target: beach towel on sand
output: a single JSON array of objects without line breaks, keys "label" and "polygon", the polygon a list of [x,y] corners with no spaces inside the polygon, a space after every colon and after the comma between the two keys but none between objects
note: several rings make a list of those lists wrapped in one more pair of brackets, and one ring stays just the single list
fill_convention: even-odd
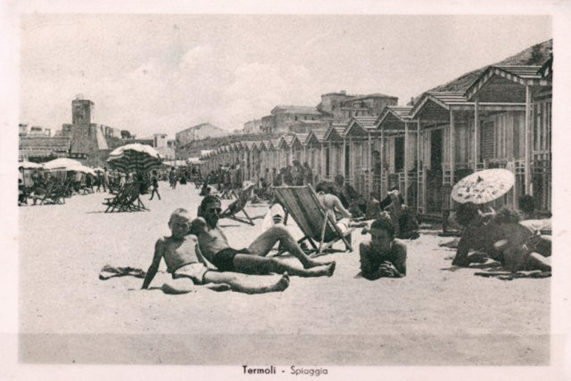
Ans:
[{"label": "beach towel on sand", "polygon": [[144,278],[146,274],[143,270],[137,268],[129,267],[115,267],[108,265],[104,265],[99,274],[99,280],[106,280],[114,277],[131,276],[138,278]]},{"label": "beach towel on sand", "polygon": [[551,271],[545,271],[536,270],[532,271],[523,271],[513,272],[503,271],[481,272],[477,272],[473,274],[477,276],[488,277],[494,277],[501,280],[512,280],[518,278],[544,278],[551,277]]}]

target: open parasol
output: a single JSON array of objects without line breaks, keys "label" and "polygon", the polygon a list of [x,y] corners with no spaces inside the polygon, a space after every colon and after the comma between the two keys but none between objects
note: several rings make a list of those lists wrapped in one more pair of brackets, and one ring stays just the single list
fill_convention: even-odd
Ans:
[{"label": "open parasol", "polygon": [[19,162],[18,166],[22,169],[42,169],[44,165],[36,163],[27,161],[22,161],[24,162]]},{"label": "open parasol", "polygon": [[495,200],[506,194],[513,186],[515,182],[514,174],[510,171],[505,169],[490,169],[479,171],[465,177],[455,184],[452,190],[451,196],[456,202],[465,203],[484,204]]},{"label": "open parasol", "polygon": [[119,147],[110,153],[110,155],[107,161],[113,168],[125,172],[137,171],[147,172],[160,166],[162,162],[159,153],[153,148],[147,145],[136,143],[132,143]]},{"label": "open parasol", "polygon": [[47,170],[56,170],[73,171],[77,171],[77,167],[82,167],[82,165],[79,161],[71,159],[65,158],[59,158],[50,161],[43,164],[43,167]]}]

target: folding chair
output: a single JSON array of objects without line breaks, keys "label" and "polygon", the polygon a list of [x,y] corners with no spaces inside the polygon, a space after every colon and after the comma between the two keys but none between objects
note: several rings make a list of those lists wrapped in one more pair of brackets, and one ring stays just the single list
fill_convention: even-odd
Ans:
[{"label": "folding chair", "polygon": [[[325,251],[330,250],[335,243],[339,241],[343,242],[347,251],[353,251],[349,238],[354,229],[349,229],[344,232],[338,227],[333,212],[324,210],[314,190],[309,184],[305,186],[282,186],[274,188],[274,194],[278,201],[282,206],[286,212],[286,222],[288,214],[292,216],[304,235],[297,243],[301,243],[307,240],[317,255],[321,255]],[[315,244],[319,242],[319,247]]]},{"label": "folding chair", "polygon": [[[249,187],[249,188],[242,190],[238,196],[237,200],[234,201],[221,213],[220,218],[226,218],[234,220],[242,223],[249,224],[253,226],[255,225],[251,217],[246,213],[245,207],[252,194],[253,187]],[[236,214],[242,212],[246,218],[246,219],[236,216]]]}]

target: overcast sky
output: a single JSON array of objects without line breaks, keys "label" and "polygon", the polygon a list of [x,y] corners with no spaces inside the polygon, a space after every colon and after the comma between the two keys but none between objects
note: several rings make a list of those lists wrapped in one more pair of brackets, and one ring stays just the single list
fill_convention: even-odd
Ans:
[{"label": "overcast sky", "polygon": [[249,16],[57,15],[25,15],[21,21],[21,122],[57,129],[71,121],[71,101],[79,94],[95,103],[93,122],[128,130],[140,137],[166,132],[173,138],[176,131],[206,121],[228,130],[240,128],[248,120],[267,115],[276,104],[318,105],[322,93],[345,90],[350,94],[382,93],[397,96],[400,104],[405,104],[411,97],[474,69],[490,64],[552,37],[550,17],[526,16],[518,17],[460,16]]}]

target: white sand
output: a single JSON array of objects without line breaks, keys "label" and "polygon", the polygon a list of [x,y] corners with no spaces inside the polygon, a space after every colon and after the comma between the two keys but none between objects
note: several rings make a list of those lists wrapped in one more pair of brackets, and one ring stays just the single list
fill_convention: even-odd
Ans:
[{"label": "white sand", "polygon": [[[291,285],[285,292],[260,295],[246,295],[233,292],[217,293],[205,290],[185,295],[169,296],[158,290],[140,291],[142,280],[131,277],[98,280],[98,274],[103,265],[139,267],[146,271],[152,259],[154,243],[159,236],[168,234],[167,219],[175,207],[186,207],[194,214],[200,199],[194,185],[179,186],[173,191],[163,182],[159,185],[163,201],[143,199],[151,212],[105,214],[101,203],[106,194],[75,196],[62,205],[20,207],[20,359],[25,362],[224,364],[343,364],[366,365],[403,364],[520,364],[547,364],[549,360],[550,279],[520,279],[504,281],[473,276],[475,269],[450,269],[453,251],[437,247],[439,242],[450,239],[428,234],[408,243],[408,276],[403,279],[383,279],[371,282],[359,277],[358,253],[335,253],[320,259],[337,261],[337,269],[332,278],[291,278]],[[261,219],[257,219],[255,228],[228,220],[221,221],[234,247],[245,247],[260,231]],[[262,216],[266,210],[258,206],[248,206],[250,216]],[[157,275],[151,286],[159,286],[170,277],[164,272]],[[355,248],[364,237],[356,232],[353,236]]]}]

